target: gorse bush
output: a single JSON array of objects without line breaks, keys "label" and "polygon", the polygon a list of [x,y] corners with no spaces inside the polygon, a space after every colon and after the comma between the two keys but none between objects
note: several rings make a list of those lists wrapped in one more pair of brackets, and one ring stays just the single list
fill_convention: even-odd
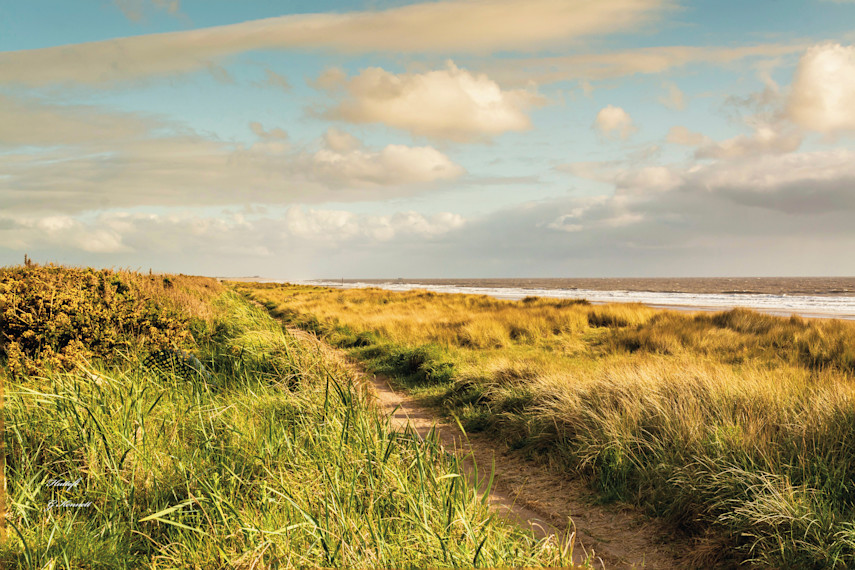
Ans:
[{"label": "gorse bush", "polygon": [[[0,566],[7,568],[208,568],[518,566],[562,565],[571,553],[553,541],[536,541],[530,534],[491,518],[487,503],[463,474],[459,459],[442,449],[434,433],[424,441],[395,431],[343,369],[289,335],[263,311],[230,292],[179,276],[169,276],[168,287],[152,283],[145,303],[162,308],[178,324],[169,340],[188,342],[213,378],[155,373],[140,363],[153,342],[151,332],[105,319],[95,321],[101,328],[116,327],[111,353],[105,344],[83,345],[92,335],[78,338],[90,355],[77,357],[68,369],[48,366],[36,350],[30,363],[37,372],[0,370],[6,377],[6,430],[9,538],[0,548]],[[86,270],[48,269],[55,274],[55,299],[77,296],[77,277],[88,279]],[[14,269],[17,281],[33,283],[46,268]],[[50,311],[32,311],[34,329],[49,330]],[[15,307],[39,307],[25,289],[16,288]],[[97,282],[91,291],[98,291],[102,275],[110,288],[111,273],[92,272]],[[427,354],[412,361],[417,371],[431,364]],[[148,283],[148,276],[129,275],[121,283]]]},{"label": "gorse bush", "polygon": [[[70,369],[93,358],[111,357],[118,351],[128,349],[135,345],[145,345],[152,350],[183,345],[193,340],[187,327],[191,318],[201,318],[182,309],[174,293],[165,295],[164,290],[173,290],[184,296],[189,296],[187,278],[168,278],[102,270],[31,266],[0,269],[0,356],[5,356],[11,373],[15,375],[25,372],[34,373],[43,366]],[[214,280],[197,279],[191,284],[198,296],[210,296],[221,289]]]},{"label": "gorse bush", "polygon": [[[245,285],[244,292],[272,304],[294,324],[312,318],[331,340],[345,326],[352,336],[369,332],[374,340],[370,347],[353,349],[371,368],[401,377],[415,393],[461,419],[467,429],[485,431],[507,446],[554,468],[586,478],[603,499],[635,503],[699,536],[703,568],[724,564],[720,556],[736,551],[742,560],[777,568],[855,568],[855,349],[855,322],[768,316],[744,309],[710,313],[679,313],[632,305],[591,306],[534,299],[512,302],[453,295],[424,296],[417,292],[338,290],[289,286],[257,288]],[[448,377],[441,383],[416,382],[412,362],[400,357],[424,347],[433,361],[450,363]]]}]

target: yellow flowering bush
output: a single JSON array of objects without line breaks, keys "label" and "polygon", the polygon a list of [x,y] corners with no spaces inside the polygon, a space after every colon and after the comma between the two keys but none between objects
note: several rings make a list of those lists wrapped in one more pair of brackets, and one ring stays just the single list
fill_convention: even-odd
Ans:
[{"label": "yellow flowering bush", "polygon": [[[33,373],[41,366],[69,369],[87,359],[112,357],[120,350],[142,343],[152,350],[185,345],[192,340],[188,328],[190,315],[176,296],[176,282],[189,281],[199,289],[199,278],[178,278],[121,271],[71,268],[51,265],[30,265],[0,268],[0,357],[5,355],[9,371],[15,376],[22,373]],[[202,289],[216,290],[218,286],[211,280],[204,280]]]}]

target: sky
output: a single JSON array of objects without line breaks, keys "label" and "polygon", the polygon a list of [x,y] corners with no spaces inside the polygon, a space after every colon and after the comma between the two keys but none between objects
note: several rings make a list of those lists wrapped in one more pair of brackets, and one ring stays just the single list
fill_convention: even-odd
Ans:
[{"label": "sky", "polygon": [[261,276],[278,279],[353,278],[756,276],[855,276],[855,0],[345,0],[29,0],[0,3],[0,265],[21,264],[25,254],[37,262],[217,276]]}]

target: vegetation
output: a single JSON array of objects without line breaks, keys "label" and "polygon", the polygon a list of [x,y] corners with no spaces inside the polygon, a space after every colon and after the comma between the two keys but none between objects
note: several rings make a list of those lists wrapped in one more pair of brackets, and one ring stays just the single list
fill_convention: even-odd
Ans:
[{"label": "vegetation", "polygon": [[183,276],[145,276],[125,271],[98,270],[28,265],[0,270],[0,349],[6,354],[9,370],[13,376],[25,373],[35,374],[44,367],[68,370],[76,367],[77,363],[94,357],[103,358],[119,352],[129,353],[135,349],[172,347],[186,344],[190,337],[189,319],[210,320],[210,309],[204,301],[220,288],[215,281]]},{"label": "vegetation", "polygon": [[[433,435],[425,440],[395,432],[367,401],[362,389],[342,370],[290,336],[262,310],[209,279],[29,266],[0,269],[2,288],[2,371],[6,385],[5,403],[9,536],[0,549],[0,565],[6,568],[259,568],[338,566],[376,567],[560,565],[571,553],[552,540],[536,541],[530,534],[494,519],[462,471],[458,458],[444,452]],[[177,374],[145,366],[146,356],[172,349],[191,350],[204,365],[204,373]]]},{"label": "vegetation", "polygon": [[628,501],[675,522],[698,537],[713,566],[716,554],[736,550],[747,560],[772,567],[842,568],[855,566],[855,356],[855,322],[772,317],[741,309],[711,314],[659,311],[637,305],[602,305],[532,298],[514,302],[469,295],[442,295],[421,291],[398,293],[374,289],[348,290],[282,285],[240,285],[240,290],[268,307],[276,315],[348,349],[375,370],[392,374],[418,395],[460,418],[469,430],[487,429],[499,442],[559,469],[585,476],[604,499]]}]

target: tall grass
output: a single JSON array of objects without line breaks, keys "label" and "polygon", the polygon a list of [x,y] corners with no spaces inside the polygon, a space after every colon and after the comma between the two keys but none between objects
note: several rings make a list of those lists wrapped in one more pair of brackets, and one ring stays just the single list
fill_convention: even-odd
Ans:
[{"label": "tall grass", "polygon": [[[309,350],[287,334],[265,313],[232,293],[222,293],[213,300],[200,299],[210,320],[193,321],[194,350],[214,378],[156,373],[143,367],[138,345],[108,357],[80,361],[74,369],[46,368],[12,377],[6,371],[6,430],[9,522],[12,534],[0,551],[0,561],[8,568],[260,568],[336,566],[377,567],[560,565],[570,553],[554,540],[537,542],[530,534],[494,519],[462,471],[458,458],[443,451],[434,434],[423,441],[396,432],[368,403],[360,387],[321,354]],[[56,481],[76,483],[74,487],[55,486]]]},{"label": "tall grass", "polygon": [[[842,568],[855,566],[855,460],[851,450],[855,449],[855,323],[774,317],[741,309],[711,314],[684,314],[628,305],[565,305],[545,300],[506,302],[461,296],[427,296],[420,292],[342,291],[283,286],[242,289],[296,324],[308,323],[336,343],[354,336],[370,341],[349,346],[373,368],[397,375],[414,390],[463,420],[470,430],[484,429],[513,448],[558,469],[586,477],[604,499],[630,501],[677,523],[689,532],[739,553],[743,559],[772,567]],[[706,548],[705,565],[721,564],[722,548]],[[404,354],[425,354],[417,367],[406,367]],[[442,364],[446,374],[430,376],[427,372]],[[511,323],[530,334],[511,334]]]}]

